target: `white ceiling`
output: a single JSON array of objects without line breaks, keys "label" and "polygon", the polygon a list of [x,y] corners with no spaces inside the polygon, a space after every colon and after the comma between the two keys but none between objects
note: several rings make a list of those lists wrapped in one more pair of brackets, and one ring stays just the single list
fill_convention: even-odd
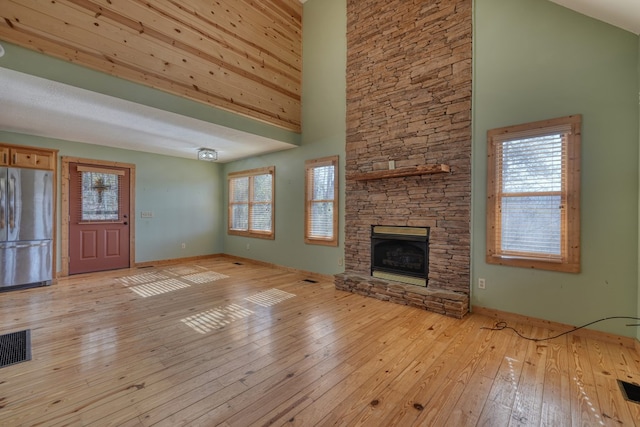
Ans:
[{"label": "white ceiling", "polygon": [[[195,158],[198,148],[205,147],[219,150],[219,162],[226,162],[270,152],[293,148],[294,145],[236,130],[97,93],[6,69],[0,67],[0,103],[2,110],[0,117],[0,130],[22,133],[180,157]],[[558,4],[624,29],[640,35],[640,0],[551,0]]]},{"label": "white ceiling", "polygon": [[297,147],[295,145],[237,130],[79,88],[0,67],[0,103],[2,111],[0,115],[0,129],[8,131],[133,150],[195,159],[199,148],[212,148],[219,152],[218,162],[223,163],[242,158]]},{"label": "white ceiling", "polygon": [[553,2],[583,14],[608,23],[636,34],[640,34],[640,0],[551,0]]}]

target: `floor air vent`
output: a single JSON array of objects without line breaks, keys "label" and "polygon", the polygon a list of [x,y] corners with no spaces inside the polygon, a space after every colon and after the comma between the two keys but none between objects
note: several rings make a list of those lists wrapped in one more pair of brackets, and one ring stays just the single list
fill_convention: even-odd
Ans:
[{"label": "floor air vent", "polygon": [[21,331],[5,334],[0,336],[0,368],[26,361],[31,360],[30,330]]},{"label": "floor air vent", "polygon": [[243,263],[238,262],[234,262],[235,265],[243,265]]},{"label": "floor air vent", "polygon": [[313,283],[318,283],[318,281],[311,279],[303,279],[304,282]]},{"label": "floor air vent", "polygon": [[622,393],[626,400],[636,403],[640,404],[640,386],[638,385],[627,382],[620,380],[618,380]]}]

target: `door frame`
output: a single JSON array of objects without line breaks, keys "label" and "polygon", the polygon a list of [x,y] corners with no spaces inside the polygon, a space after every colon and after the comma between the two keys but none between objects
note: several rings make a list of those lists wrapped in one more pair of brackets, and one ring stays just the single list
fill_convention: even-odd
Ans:
[{"label": "door frame", "polygon": [[103,166],[108,166],[129,169],[129,231],[129,266],[134,268],[135,264],[135,164],[82,158],[66,156],[61,156],[61,263],[61,270],[58,276],[69,276],[69,263],[70,259],[69,252],[70,188],[70,163],[79,163],[98,167]]}]

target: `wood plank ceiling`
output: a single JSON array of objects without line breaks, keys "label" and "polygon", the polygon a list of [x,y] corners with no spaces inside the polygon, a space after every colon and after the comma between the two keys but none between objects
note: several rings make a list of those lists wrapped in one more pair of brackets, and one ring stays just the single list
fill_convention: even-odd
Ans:
[{"label": "wood plank ceiling", "polygon": [[256,119],[289,130],[300,132],[301,101],[302,5],[299,0],[168,0],[149,2],[145,0],[2,0],[0,27],[0,39],[122,78]]}]

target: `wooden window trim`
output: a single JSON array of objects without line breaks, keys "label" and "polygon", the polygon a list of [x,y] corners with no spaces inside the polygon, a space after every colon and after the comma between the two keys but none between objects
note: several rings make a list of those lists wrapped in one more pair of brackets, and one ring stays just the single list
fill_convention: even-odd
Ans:
[{"label": "wooden window trim", "polygon": [[[580,164],[581,142],[581,115],[572,115],[564,117],[489,130],[487,134],[488,159],[487,174],[487,187],[486,262],[492,264],[574,273],[580,272]],[[571,130],[562,146],[566,149],[564,156],[566,163],[563,167],[564,178],[563,183],[563,192],[565,197],[563,201],[566,205],[561,221],[561,256],[556,258],[544,258],[527,253],[507,253],[501,251],[499,233],[501,229],[500,200],[498,196],[501,185],[501,173],[497,164],[496,155],[495,139],[514,134],[539,130],[542,135],[546,129],[560,126],[569,125]]]},{"label": "wooden window trim", "polygon": [[[228,189],[229,193],[228,202],[228,215],[227,234],[232,235],[265,239],[275,240],[275,166],[259,168],[228,173]],[[233,193],[232,184],[233,179],[244,178],[249,178],[249,185],[248,216],[248,230],[244,230],[232,229],[232,210],[234,205],[241,204],[232,202]],[[271,204],[271,230],[267,232],[263,231],[250,229],[251,219],[251,207],[257,204]],[[253,197],[253,177],[267,174],[272,176],[271,202],[256,202],[252,201]]]},{"label": "wooden window trim", "polygon": [[[338,209],[339,205],[338,194],[339,187],[338,172],[339,156],[336,155],[317,159],[309,160],[305,161],[305,230],[304,239],[305,243],[310,244],[330,246],[338,246]],[[313,193],[312,189],[313,181],[311,178],[311,173],[315,167],[334,166],[334,196],[333,200],[326,200],[326,202],[332,202],[333,206],[333,222],[332,226],[333,230],[331,238],[326,238],[314,237],[310,235],[311,221],[310,217],[311,213],[311,206],[314,201],[311,198]]]}]

